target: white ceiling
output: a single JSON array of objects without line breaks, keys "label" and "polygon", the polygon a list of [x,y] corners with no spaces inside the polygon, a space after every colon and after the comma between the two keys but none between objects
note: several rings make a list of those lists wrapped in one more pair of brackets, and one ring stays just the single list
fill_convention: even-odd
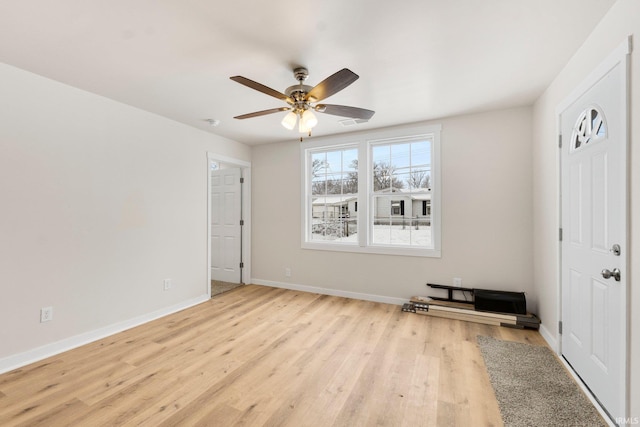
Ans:
[{"label": "white ceiling", "polygon": [[[238,74],[280,91],[296,83],[291,70],[296,66],[307,66],[311,75],[305,84],[314,85],[345,66],[360,75],[360,79],[341,92],[327,99],[327,103],[355,106],[377,111],[369,123],[344,128],[339,122],[341,117],[318,114],[319,122],[313,133],[318,136],[413,122],[466,113],[531,104],[560,71],[615,0],[297,0],[236,0],[232,1],[198,0],[0,0],[0,61],[249,145],[297,139],[297,132],[284,129],[280,124],[283,113],[242,120],[232,119],[237,115],[286,105],[285,103],[229,80]],[[208,126],[207,118],[221,120],[218,127]]]}]

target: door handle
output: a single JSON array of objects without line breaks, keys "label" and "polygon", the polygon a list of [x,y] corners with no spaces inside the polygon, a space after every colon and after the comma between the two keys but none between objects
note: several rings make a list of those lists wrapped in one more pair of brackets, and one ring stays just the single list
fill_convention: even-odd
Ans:
[{"label": "door handle", "polygon": [[602,277],[605,279],[609,279],[610,277],[614,277],[615,281],[620,281],[620,270],[617,268],[615,268],[611,271],[607,269],[603,269],[601,272]]}]

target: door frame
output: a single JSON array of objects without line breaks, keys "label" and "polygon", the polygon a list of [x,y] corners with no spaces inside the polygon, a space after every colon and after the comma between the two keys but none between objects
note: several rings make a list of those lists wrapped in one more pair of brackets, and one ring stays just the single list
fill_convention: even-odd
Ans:
[{"label": "door frame", "polygon": [[[628,306],[630,300],[629,291],[629,260],[630,244],[629,234],[630,226],[629,166],[630,159],[629,152],[629,128],[630,124],[629,115],[629,55],[632,49],[631,36],[629,36],[612,52],[561,102],[557,106],[555,111],[556,121],[556,136],[562,135],[561,114],[618,64],[624,71],[623,86],[624,94],[621,109],[624,121],[624,125],[621,131],[624,148],[624,160],[621,165],[625,178],[623,193],[623,208],[625,219],[625,227],[624,246],[626,250],[621,259],[621,269],[626,278],[624,283],[622,307],[623,315],[622,336],[624,340],[624,347],[622,367],[622,380],[620,385],[623,389],[624,400],[623,405],[624,413],[616,416],[625,416],[630,406],[630,382],[628,376],[630,364],[630,352],[629,339],[630,321]],[[569,370],[588,397],[606,418],[611,417],[593,396],[574,370],[562,357],[562,338],[559,328],[556,351],[560,359]],[[557,293],[557,319],[562,323],[562,271],[563,267],[562,250],[562,242],[559,237],[558,244]],[[557,229],[561,234],[562,220],[562,150],[558,142],[557,168],[558,178],[558,208]],[[562,141],[563,146],[569,141]]]},{"label": "door frame", "polygon": [[244,224],[241,231],[242,235],[241,246],[242,244],[242,257],[241,261],[244,265],[242,270],[242,284],[250,283],[251,279],[251,173],[251,163],[246,161],[218,154],[211,152],[207,152],[207,162],[206,166],[207,174],[207,243],[207,294],[211,299],[211,201],[211,181],[210,164],[214,161],[230,165],[241,169],[241,175],[244,179],[243,185],[241,190],[242,194],[242,217]]}]

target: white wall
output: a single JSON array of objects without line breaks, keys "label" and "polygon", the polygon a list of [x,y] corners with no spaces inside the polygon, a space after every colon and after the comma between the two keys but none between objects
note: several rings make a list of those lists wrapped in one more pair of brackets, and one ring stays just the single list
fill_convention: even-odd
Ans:
[{"label": "white wall", "polygon": [[[534,135],[533,145],[534,201],[534,274],[536,290],[540,300],[540,313],[545,329],[550,333],[553,340],[557,340],[558,302],[558,190],[556,124],[555,109],[590,72],[630,34],[635,34],[636,45],[640,31],[640,3],[636,0],[619,0],[612,8],[559,75],[534,105],[533,123]],[[640,53],[637,48],[631,55],[631,113],[629,121],[631,134],[630,189],[631,202],[630,221],[631,243],[629,269],[630,306],[631,316],[630,328],[631,348],[630,356],[631,370],[630,416],[640,417],[640,229],[636,220],[640,212],[640,186],[636,185],[640,180],[640,77]]]},{"label": "white wall", "polygon": [[[207,151],[249,161],[251,152],[248,147],[102,97],[73,88],[0,63],[0,326],[0,371],[21,355],[75,337],[187,303],[207,294]],[[39,309],[53,305],[54,319],[48,323],[39,323]],[[166,278],[173,279],[173,288],[165,293],[161,282]]]},{"label": "white wall", "polygon": [[[527,291],[531,308],[535,309],[536,303],[532,288],[532,281],[531,130],[531,108],[517,108],[506,110],[444,119],[429,124],[442,123],[442,258],[428,258],[332,252],[301,249],[300,186],[300,144],[294,137],[288,142],[253,147],[253,279],[259,283],[309,286],[352,293],[407,299],[414,295],[428,294],[427,282],[451,284],[453,277],[462,277],[464,286]],[[287,266],[293,271],[290,279],[283,274]]]}]

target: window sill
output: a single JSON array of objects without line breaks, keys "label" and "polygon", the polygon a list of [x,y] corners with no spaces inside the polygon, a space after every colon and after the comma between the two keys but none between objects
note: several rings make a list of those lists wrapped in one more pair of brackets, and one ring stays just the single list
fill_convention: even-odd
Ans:
[{"label": "window sill", "polygon": [[407,247],[372,246],[363,247],[356,244],[337,244],[325,243],[303,242],[301,246],[302,249],[341,252],[361,253],[385,255],[423,257],[436,258],[440,258],[441,254],[440,250],[432,249],[415,248]]}]

